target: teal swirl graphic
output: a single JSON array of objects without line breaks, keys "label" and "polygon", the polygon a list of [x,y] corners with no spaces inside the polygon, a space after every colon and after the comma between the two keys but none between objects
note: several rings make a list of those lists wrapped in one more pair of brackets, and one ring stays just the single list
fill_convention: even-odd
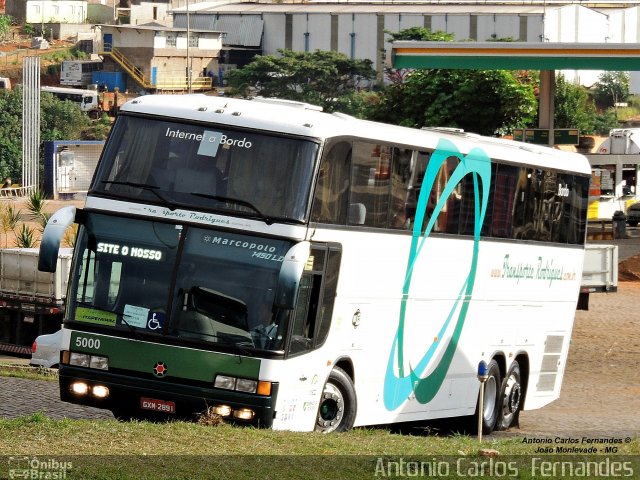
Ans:
[{"label": "teal swirl graphic", "polygon": [[[387,367],[384,386],[384,404],[389,411],[399,407],[413,391],[417,400],[423,404],[430,402],[437,393],[445,378],[456,350],[468,310],[468,301],[471,297],[475,280],[479,248],[480,235],[486,212],[491,182],[491,160],[482,149],[474,148],[465,157],[452,142],[447,140],[440,140],[437,148],[432,155],[426,170],[418,201],[401,302],[398,327],[392,346]],[[408,375],[404,371],[404,345],[405,315],[413,271],[426,240],[430,235],[436,220],[451,193],[464,177],[469,174],[473,176],[475,206],[474,213],[473,254],[468,276],[463,283],[447,317],[439,330],[436,341],[431,344],[416,366],[411,366]],[[457,157],[460,161],[445,186],[430,218],[425,218],[426,210],[438,173],[449,157]],[[422,377],[453,319],[460,303],[461,306],[451,335],[438,363],[427,376]],[[394,363],[397,359],[398,375],[395,371]],[[424,221],[428,222],[422,235]]]}]

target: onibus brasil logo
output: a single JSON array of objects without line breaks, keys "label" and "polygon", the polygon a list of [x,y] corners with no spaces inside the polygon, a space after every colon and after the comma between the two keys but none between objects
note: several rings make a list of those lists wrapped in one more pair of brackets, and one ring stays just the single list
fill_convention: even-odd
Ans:
[{"label": "onibus brasil logo", "polygon": [[[480,235],[486,212],[491,179],[491,165],[489,157],[481,149],[475,148],[464,157],[455,145],[447,140],[440,140],[427,166],[418,201],[400,308],[398,327],[389,356],[384,385],[384,403],[388,410],[396,409],[414,392],[416,399],[423,404],[430,402],[436,395],[445,378],[456,350],[468,310],[468,302],[462,299],[471,297],[476,275]],[[406,309],[414,266],[429,235],[450,194],[466,175],[472,175],[474,190],[474,216],[473,255],[468,275],[460,288],[459,293],[438,333],[436,341],[431,344],[418,363],[405,372],[404,363],[404,338]],[[447,182],[430,217],[425,219],[426,209],[440,168],[450,157],[457,157],[460,161]],[[442,340],[451,322],[455,322],[452,334],[443,350],[439,360],[429,375],[422,377]],[[453,318],[458,310],[457,318]],[[426,227],[422,233],[426,221]]]}]

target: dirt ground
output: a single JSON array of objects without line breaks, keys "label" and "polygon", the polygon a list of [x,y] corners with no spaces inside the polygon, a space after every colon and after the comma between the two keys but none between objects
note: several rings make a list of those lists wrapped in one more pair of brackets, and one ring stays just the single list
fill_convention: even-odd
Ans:
[{"label": "dirt ground", "polygon": [[[612,437],[640,436],[640,329],[640,282],[620,282],[618,292],[591,294],[589,311],[577,311],[567,364],[560,399],[541,409],[522,412],[519,431],[514,428],[513,433],[525,434],[574,436],[584,434]],[[640,267],[640,257],[636,256],[631,264]]]}]

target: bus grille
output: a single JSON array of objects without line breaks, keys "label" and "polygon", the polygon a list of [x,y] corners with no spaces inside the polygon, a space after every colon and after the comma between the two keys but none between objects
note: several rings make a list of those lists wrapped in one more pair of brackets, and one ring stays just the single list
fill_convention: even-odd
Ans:
[{"label": "bus grille", "polygon": [[541,392],[553,391],[555,388],[556,380],[558,376],[558,372],[560,365],[560,359],[564,341],[564,336],[550,335],[546,337],[544,354],[541,363],[539,380],[537,384],[537,390]]}]

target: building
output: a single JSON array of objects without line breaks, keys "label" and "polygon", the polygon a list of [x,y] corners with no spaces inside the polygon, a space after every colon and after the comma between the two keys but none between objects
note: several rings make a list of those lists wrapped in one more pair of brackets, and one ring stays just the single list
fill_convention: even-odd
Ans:
[{"label": "building", "polygon": [[[457,41],[489,41],[509,39],[515,41],[538,42],[575,42],[604,43],[613,41],[624,42],[638,42],[640,38],[638,26],[639,17],[637,7],[625,8],[591,8],[573,3],[561,4],[548,2],[506,3],[380,3],[256,3],[198,4],[189,8],[190,27],[207,30],[215,28],[230,33],[223,41],[229,66],[241,65],[242,58],[236,53],[248,50],[266,55],[276,54],[278,49],[289,49],[301,51],[326,50],[340,51],[349,57],[371,60],[378,73],[378,80],[382,79],[389,44],[387,31],[396,32],[409,27],[423,26],[433,31],[442,31],[452,34]],[[187,7],[173,9],[174,27],[187,28]],[[564,72],[569,77],[582,80],[586,85],[595,81],[593,72]],[[259,47],[255,45],[255,38],[260,39]]]},{"label": "building", "polygon": [[[101,25],[102,37],[101,53],[105,61],[103,72],[124,72],[126,79],[126,89],[133,91],[167,91],[208,90],[212,88],[212,78],[218,73],[220,51],[222,47],[222,32],[194,29],[190,29],[188,43],[186,28],[174,28],[156,24],[145,25]],[[190,76],[187,67],[188,62],[191,68]]]},{"label": "building", "polygon": [[83,0],[6,0],[5,13],[15,19],[18,23],[41,24],[64,23],[74,23],[81,24],[87,22],[87,1]]}]

